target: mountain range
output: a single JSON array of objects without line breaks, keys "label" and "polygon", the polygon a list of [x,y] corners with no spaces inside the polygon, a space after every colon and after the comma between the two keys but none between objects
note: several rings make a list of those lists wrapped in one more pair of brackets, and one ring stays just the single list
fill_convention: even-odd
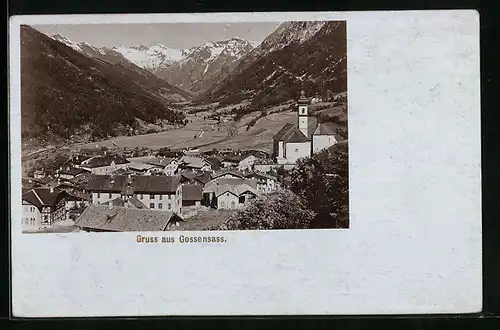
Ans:
[{"label": "mountain range", "polygon": [[218,101],[225,104],[234,104],[248,99],[255,105],[267,105],[278,104],[287,100],[298,97],[302,88],[308,96],[316,95],[325,96],[329,93],[339,93],[347,91],[347,52],[346,25],[345,21],[299,22],[284,22],[258,46],[240,61],[238,65],[221,83],[214,85],[203,94],[200,99],[207,102]]},{"label": "mountain range", "polygon": [[163,80],[184,90],[196,93],[200,93],[223,80],[237,65],[257,44],[235,37],[230,39],[207,43],[187,49],[173,49],[161,44],[157,44],[150,46],[143,45],[121,46],[111,48],[103,47],[96,47],[84,42],[76,43],[60,35],[53,35],[53,39],[63,43],[89,56],[99,58],[114,63],[120,63],[129,67],[134,65],[154,74]]},{"label": "mountain range", "polygon": [[[21,36],[20,54],[21,66],[21,126],[23,139],[54,137],[69,139],[75,135],[94,137],[98,138],[113,135],[123,135],[131,129],[137,129],[141,120],[147,123],[153,123],[160,119],[173,123],[181,123],[184,119],[184,115],[168,108],[168,104],[173,100],[185,100],[190,94],[162,80],[149,72],[127,62],[119,63],[118,57],[109,62],[97,57],[89,57],[69,46],[53,39],[24,24],[20,30]],[[96,51],[90,47],[86,51]]]}]

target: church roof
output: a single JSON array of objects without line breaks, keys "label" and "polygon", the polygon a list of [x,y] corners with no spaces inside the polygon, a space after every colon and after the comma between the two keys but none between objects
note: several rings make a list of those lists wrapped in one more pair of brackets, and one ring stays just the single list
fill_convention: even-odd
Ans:
[{"label": "church roof", "polygon": [[290,130],[294,128],[294,125],[289,123],[288,123],[284,125],[273,138],[274,139],[279,140],[283,140],[283,138]]},{"label": "church roof", "polygon": [[283,141],[288,143],[305,142],[309,141],[308,137],[303,134],[295,125],[288,123],[287,122],[273,138],[279,141]]},{"label": "church roof", "polygon": [[335,125],[334,125],[331,123],[319,123],[316,128],[313,134],[314,135],[335,135]]}]

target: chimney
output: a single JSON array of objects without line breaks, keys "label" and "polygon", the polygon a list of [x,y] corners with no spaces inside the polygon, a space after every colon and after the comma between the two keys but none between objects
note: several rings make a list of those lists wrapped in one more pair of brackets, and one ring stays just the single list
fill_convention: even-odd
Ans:
[{"label": "chimney", "polygon": [[54,193],[54,187],[50,187],[50,193]]},{"label": "chimney", "polygon": [[108,209],[111,210],[113,206],[112,203],[111,199],[108,203]]}]

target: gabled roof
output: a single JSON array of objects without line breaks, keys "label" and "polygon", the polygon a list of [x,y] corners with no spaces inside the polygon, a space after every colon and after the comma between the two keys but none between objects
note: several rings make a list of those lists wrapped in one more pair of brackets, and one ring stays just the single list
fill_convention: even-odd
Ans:
[{"label": "gabled roof", "polygon": [[163,157],[157,157],[153,158],[144,160],[144,163],[147,164],[162,167],[162,168],[168,165],[172,162],[176,160],[175,158]]},{"label": "gabled roof", "polygon": [[221,162],[218,158],[214,157],[209,157],[205,159],[207,160],[205,161],[209,162],[212,166],[212,170],[219,170],[221,167]]},{"label": "gabled roof", "polygon": [[307,142],[310,140],[297,128],[292,129],[294,130],[289,131],[289,133],[285,135],[284,140],[285,142],[290,143],[296,143]]},{"label": "gabled roof", "polygon": [[132,186],[136,193],[155,193],[153,192],[159,193],[166,192],[171,193],[175,193],[180,182],[180,178],[177,176],[132,176]]},{"label": "gabled roof", "polygon": [[249,192],[255,195],[257,195],[257,190],[247,184],[229,185],[231,184],[224,184],[216,187],[215,191],[215,196],[218,197],[223,194],[226,193],[230,193],[238,197],[244,193]]},{"label": "gabled roof", "polygon": [[313,134],[314,135],[334,135],[336,134],[335,125],[332,123],[318,123],[318,124]]},{"label": "gabled roof", "polygon": [[131,176],[130,179],[126,176],[93,175],[88,184],[86,189],[90,191],[99,192],[123,192],[127,194],[138,193],[174,193],[177,189],[180,179],[176,176]]},{"label": "gabled roof", "polygon": [[285,135],[286,134],[295,127],[294,125],[290,123],[286,123],[278,132],[273,138],[279,141],[283,140],[283,138]]},{"label": "gabled roof", "polygon": [[212,180],[206,184],[203,190],[204,193],[210,193],[214,192],[216,193],[220,191],[221,187],[225,187],[222,189],[231,189],[227,187],[241,186],[242,185],[248,186],[256,190],[257,188],[257,180],[250,179],[236,178],[217,178]]},{"label": "gabled roof", "polygon": [[229,174],[229,175],[233,176],[237,178],[243,178],[244,176],[243,174],[233,169],[223,169],[213,174],[212,173],[212,178],[218,178]]},{"label": "gabled roof", "polygon": [[81,168],[71,167],[63,167],[62,169],[58,171],[59,174],[63,174],[75,176],[79,174],[86,173],[90,172],[89,171],[85,169]]},{"label": "gabled roof", "polygon": [[50,189],[40,188],[35,188],[26,192],[22,195],[22,199],[30,203],[38,208],[45,206],[55,206],[60,200],[66,196],[66,193],[61,191],[57,192],[55,191],[51,192]]},{"label": "gabled roof", "polygon": [[88,159],[82,162],[81,165],[82,167],[93,168],[108,166],[110,166],[113,160],[115,164],[124,164],[129,163],[129,161],[122,157],[118,155],[108,155],[106,156],[95,156]]},{"label": "gabled roof", "polygon": [[185,201],[201,201],[203,197],[202,198],[203,188],[199,185],[192,185],[187,184],[182,187],[182,200]]},{"label": "gabled roof", "polygon": [[189,156],[184,156],[178,161],[183,164],[187,167],[197,168],[201,168],[208,164],[210,164],[204,159],[199,157]]},{"label": "gabled roof", "polygon": [[155,165],[153,165],[146,163],[136,162],[132,162],[128,164],[129,169],[139,171],[146,171],[150,169],[155,168]]},{"label": "gabled roof", "polygon": [[130,231],[162,231],[166,228],[168,223],[174,219],[178,221],[182,220],[172,212],[168,211],[119,207],[115,206],[110,208],[108,206],[91,204],[83,212],[75,222],[76,226],[99,230],[123,232]]}]

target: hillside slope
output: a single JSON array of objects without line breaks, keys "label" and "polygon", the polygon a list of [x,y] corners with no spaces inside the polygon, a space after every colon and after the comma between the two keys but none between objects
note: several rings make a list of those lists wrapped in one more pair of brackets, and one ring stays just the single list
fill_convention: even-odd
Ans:
[{"label": "hillside slope", "polygon": [[149,122],[161,119],[171,122],[180,122],[184,115],[168,109],[164,99],[146,89],[143,84],[130,77],[129,72],[118,70],[115,65],[98,59],[88,57],[24,24],[21,28],[21,126],[23,140],[33,138],[41,139],[50,136],[66,139],[70,138],[75,134],[87,134],[91,137],[101,137],[120,134],[138,126],[137,118]]},{"label": "hillside slope", "polygon": [[302,88],[308,96],[317,95],[324,96],[328,93],[339,93],[347,91],[347,58],[346,23],[342,21],[329,21],[327,22],[287,22],[282,24],[256,48],[241,60],[237,68],[220,84],[210,89],[200,97],[200,101],[218,101],[225,104],[237,103],[245,99],[251,100],[254,105],[266,105],[277,104],[292,98],[297,98]]}]

